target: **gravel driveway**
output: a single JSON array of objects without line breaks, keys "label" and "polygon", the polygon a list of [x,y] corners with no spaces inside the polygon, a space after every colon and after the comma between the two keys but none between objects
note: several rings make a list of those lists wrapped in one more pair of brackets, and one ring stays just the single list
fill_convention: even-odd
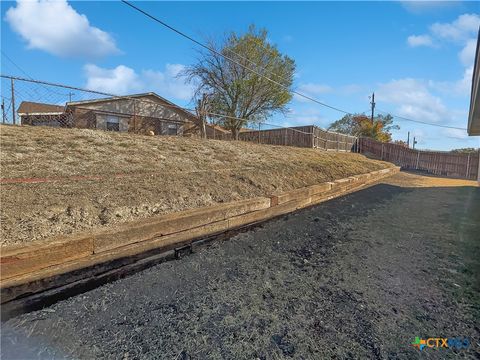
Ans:
[{"label": "gravel driveway", "polygon": [[[446,358],[460,356],[480,359],[480,283],[480,188],[470,186],[454,187],[428,187],[428,183],[414,188],[416,175],[399,174],[386,181],[369,188],[269,222],[224,242],[216,243],[180,260],[168,262],[61,302],[43,310],[23,315],[2,324],[2,358],[82,358],[250,359],[395,358]],[[464,350],[426,348],[421,352],[410,345],[416,337],[468,337],[471,346]]]}]

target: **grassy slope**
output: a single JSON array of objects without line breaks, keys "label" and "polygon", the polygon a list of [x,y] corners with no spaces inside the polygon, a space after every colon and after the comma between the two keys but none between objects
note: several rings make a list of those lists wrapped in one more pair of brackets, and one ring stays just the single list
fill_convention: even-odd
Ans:
[{"label": "grassy slope", "polygon": [[[1,184],[1,211],[2,243],[18,243],[44,239],[59,234],[65,234],[96,227],[109,226],[134,219],[201,206],[264,195],[278,190],[282,191],[371,171],[385,167],[386,163],[370,160],[358,154],[322,152],[318,150],[275,146],[267,146],[250,143],[192,139],[177,137],[152,137],[90,130],[0,126],[2,178],[61,177],[99,175],[105,177],[100,180],[64,180],[47,183],[27,184]],[[127,174],[119,178],[114,174]]]}]

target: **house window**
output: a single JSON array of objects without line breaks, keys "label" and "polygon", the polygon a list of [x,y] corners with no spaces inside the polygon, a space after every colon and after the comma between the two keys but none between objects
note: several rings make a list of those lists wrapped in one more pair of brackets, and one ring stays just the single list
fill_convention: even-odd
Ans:
[{"label": "house window", "polygon": [[119,116],[107,115],[107,119],[106,126],[107,131],[119,131]]},{"label": "house window", "polygon": [[177,124],[168,124],[167,129],[167,135],[177,135],[178,128]]}]

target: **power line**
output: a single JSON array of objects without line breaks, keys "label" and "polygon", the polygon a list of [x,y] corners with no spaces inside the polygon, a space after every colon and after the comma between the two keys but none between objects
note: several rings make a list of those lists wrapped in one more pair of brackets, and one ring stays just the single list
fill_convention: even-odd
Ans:
[{"label": "power line", "polygon": [[462,130],[468,130],[465,128],[463,128],[445,125],[438,124],[411,119],[396,115],[389,112],[378,109],[378,111],[382,113],[391,115],[393,117],[401,120],[406,121],[423,124],[426,125],[438,127],[451,129]]},{"label": "power line", "polygon": [[[319,101],[309,96],[294,90],[291,90],[286,86],[240,63],[234,59],[221,53],[186,34],[138,7],[126,0],[121,0],[122,2],[156,22],[185,38],[215,54],[220,56],[229,61],[269,81],[286,89],[292,93],[328,108],[346,114],[352,114],[351,112],[335,107]],[[462,128],[444,125],[435,124],[427,122],[415,120],[392,114],[393,117],[403,120],[418,123],[426,125],[459,130],[467,130]],[[254,65],[259,66],[248,59],[233,51],[229,50],[230,52]],[[383,111],[379,110],[380,112],[389,113]],[[272,73],[277,77],[279,75]],[[247,120],[246,118],[241,120]]]},{"label": "power line", "polygon": [[[285,89],[292,93],[309,100],[318,104],[336,111],[341,112],[345,114],[350,114],[352,113],[319,101],[309,96],[294,90],[289,89],[289,87],[282,84],[262,74],[255,70],[240,63],[231,57],[227,56],[195,39],[179,30],[169,25],[163,21],[145,11],[129,2],[125,0],[121,0],[122,2],[151,19],[181,36],[189,40],[215,54],[222,57],[227,60],[230,61],[239,66]],[[232,51],[230,52],[242,58],[242,56]]]},{"label": "power line", "polygon": [[[42,86],[46,85],[64,88],[69,89],[116,98],[123,99],[131,99],[140,103],[145,102],[152,103],[148,100],[135,99],[134,97],[126,95],[127,96],[121,96],[109,93],[103,92],[71,86],[49,82],[31,79],[10,76],[1,74],[0,77],[8,79],[12,79],[22,81],[36,83]],[[379,112],[385,114],[389,114],[396,118],[403,120],[422,124],[432,126],[461,130],[466,130],[465,128],[453,127],[451,126],[435,124],[407,118],[393,114],[384,110],[378,109]],[[248,119],[241,118],[233,116],[211,112],[207,112],[208,115],[226,118],[234,120],[249,121]],[[196,110],[179,106],[175,104],[163,104],[162,106],[173,108],[185,111],[191,113]],[[2,97],[8,100],[9,98],[2,95]],[[303,132],[295,129],[290,130],[301,132]],[[273,125],[272,123],[267,125]]]},{"label": "power line", "polygon": [[[19,70],[28,78],[31,80],[33,80],[33,78],[24,70],[9,57],[4,51],[0,49],[1,54],[10,62]],[[44,86],[43,86],[46,90],[51,92],[57,95],[66,96],[68,95],[60,93],[59,93],[52,90]]]},{"label": "power line", "polygon": [[31,79],[31,77],[18,65],[2,50],[0,49],[1,54],[10,62],[19,70],[26,76]]},{"label": "power line", "polygon": [[[103,92],[77,87],[49,82],[44,81],[11,76],[0,74],[0,77],[3,78],[17,80],[27,82],[35,83],[41,85],[41,86],[46,85],[69,89],[96,94],[108,97],[114,99],[129,99],[141,103],[158,104],[154,102],[149,100],[136,99],[135,97],[126,95],[127,96],[121,96]],[[220,117],[228,119],[238,120],[245,121],[250,121],[246,119],[213,112],[208,111],[205,113],[211,116]],[[172,103],[168,104],[166,103],[161,105],[161,106],[185,111],[193,116],[195,115],[191,114],[195,109],[185,108]],[[290,130],[301,133],[306,133],[296,129],[289,128]],[[281,126],[261,122],[262,124],[276,126]],[[16,89],[15,93],[20,96]],[[7,98],[3,96],[3,94],[2,97]]]}]

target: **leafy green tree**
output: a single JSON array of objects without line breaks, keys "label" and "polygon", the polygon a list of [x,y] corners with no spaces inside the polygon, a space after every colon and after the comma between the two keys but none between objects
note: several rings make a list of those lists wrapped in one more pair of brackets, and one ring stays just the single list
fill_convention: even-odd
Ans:
[{"label": "leafy green tree", "polygon": [[[209,116],[216,119],[218,123],[232,132],[232,137],[237,140],[240,129],[251,123],[260,122],[275,112],[286,112],[286,106],[292,97],[291,90],[295,68],[295,62],[286,55],[282,55],[275,46],[267,42],[267,31],[263,29],[257,31],[254,26],[250,26],[245,34],[239,35],[233,32],[218,45],[210,41],[208,46],[223,55],[234,60],[237,64],[211,51],[200,51],[198,62],[188,67],[184,73],[189,81],[196,85],[196,96],[203,93],[209,93],[211,98]],[[246,69],[245,67],[249,68],[272,79],[285,86],[276,84],[253,72]]]},{"label": "leafy green tree", "polygon": [[[349,135],[354,136],[360,136],[362,131],[366,131],[367,124],[364,124],[364,120],[368,120],[371,124],[371,119],[364,114],[348,114],[340,119],[334,122],[329,126],[327,130]],[[389,114],[385,115],[379,114],[374,119],[374,123],[377,122],[381,125],[381,131],[384,133],[390,135],[387,137],[391,138],[391,131],[400,129],[400,127],[393,123],[393,117]],[[361,125],[361,124],[363,124],[363,129]],[[378,124],[377,127],[378,130]]]},{"label": "leafy green tree", "polygon": [[369,137],[378,141],[385,142],[391,142],[391,134],[384,130],[384,125],[382,121],[375,119],[372,123],[371,119],[366,116],[358,116],[353,118],[357,125],[358,131],[357,136]]}]

